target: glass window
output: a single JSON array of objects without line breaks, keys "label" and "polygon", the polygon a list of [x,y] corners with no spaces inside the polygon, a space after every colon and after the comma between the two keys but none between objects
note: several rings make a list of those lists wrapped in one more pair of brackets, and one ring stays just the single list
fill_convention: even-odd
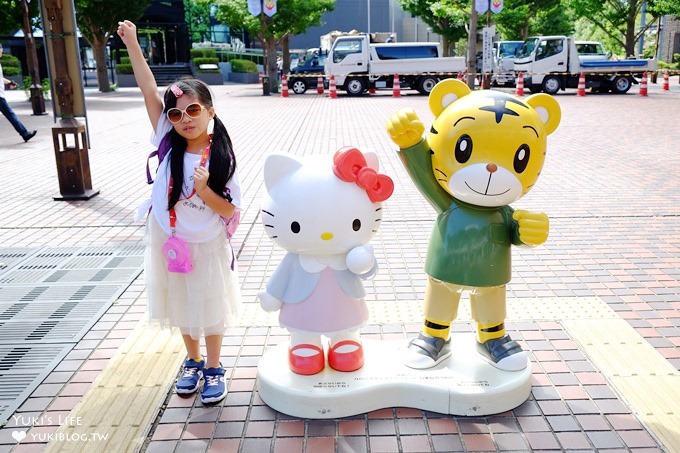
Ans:
[{"label": "glass window", "polygon": [[517,58],[524,58],[530,56],[534,49],[535,49],[539,39],[533,38],[535,39],[529,39],[524,42],[516,54]]},{"label": "glass window", "polygon": [[354,54],[362,52],[362,39],[347,39],[349,40],[344,40],[337,43],[334,49],[333,60],[334,63],[340,63],[347,55]]},{"label": "glass window", "polygon": [[394,45],[376,47],[376,53],[379,59],[383,60],[400,59],[434,58],[438,58],[438,49],[436,45],[404,46],[396,44]]}]

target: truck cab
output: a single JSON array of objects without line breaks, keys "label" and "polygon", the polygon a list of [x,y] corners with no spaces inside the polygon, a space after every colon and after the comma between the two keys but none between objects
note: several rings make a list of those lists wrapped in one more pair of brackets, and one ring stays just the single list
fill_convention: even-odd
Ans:
[{"label": "truck cab", "polygon": [[514,67],[514,60],[518,51],[522,45],[524,41],[499,41],[494,43],[491,82],[493,86],[505,85],[514,86],[515,82]]}]

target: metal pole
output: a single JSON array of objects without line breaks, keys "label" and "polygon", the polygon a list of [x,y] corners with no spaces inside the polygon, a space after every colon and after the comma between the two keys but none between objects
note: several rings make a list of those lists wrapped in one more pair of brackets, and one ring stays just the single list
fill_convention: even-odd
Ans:
[{"label": "metal pole", "polygon": [[370,36],[371,30],[371,0],[367,0],[367,32]]}]

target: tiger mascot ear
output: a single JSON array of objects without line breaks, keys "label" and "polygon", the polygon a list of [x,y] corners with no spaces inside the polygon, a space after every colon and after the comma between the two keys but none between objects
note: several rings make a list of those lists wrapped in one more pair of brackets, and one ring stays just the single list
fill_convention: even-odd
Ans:
[{"label": "tiger mascot ear", "polygon": [[466,84],[459,80],[455,79],[446,79],[437,83],[430,93],[428,100],[430,109],[436,118],[442,111],[449,105],[459,99],[471,93],[470,89]]},{"label": "tiger mascot ear", "polygon": [[545,125],[546,132],[548,135],[555,131],[559,124],[561,119],[561,109],[558,103],[553,96],[543,93],[539,93],[528,97],[525,102],[535,110]]}]

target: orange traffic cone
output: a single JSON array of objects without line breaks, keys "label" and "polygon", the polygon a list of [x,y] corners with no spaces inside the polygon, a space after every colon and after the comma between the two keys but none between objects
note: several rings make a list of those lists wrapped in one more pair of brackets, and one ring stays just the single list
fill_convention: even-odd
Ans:
[{"label": "orange traffic cone", "polygon": [[639,95],[642,96],[648,96],[648,95],[647,73],[648,72],[643,72],[642,78],[640,82],[640,86]]},{"label": "orange traffic cone", "polygon": [[324,88],[323,77],[319,76],[317,79],[317,94],[324,94]]},{"label": "orange traffic cone", "polygon": [[288,97],[289,95],[287,80],[287,78],[286,74],[283,74],[281,80],[281,96],[284,97]]},{"label": "orange traffic cone", "polygon": [[520,71],[517,76],[516,85],[515,95],[518,96],[524,96],[524,79],[523,72]]},{"label": "orange traffic cone", "polygon": [[664,71],[662,87],[662,91],[668,91],[670,90],[669,81],[669,71],[667,70]]},{"label": "orange traffic cone", "polygon": [[582,71],[579,76],[577,90],[577,96],[584,96],[586,95],[585,88],[585,75]]},{"label": "orange traffic cone", "polygon": [[332,99],[336,99],[337,97],[336,84],[334,75],[331,75],[329,85],[330,98]]},{"label": "orange traffic cone", "polygon": [[394,75],[393,86],[393,97],[399,97],[400,95],[400,85],[399,76],[396,72]]}]

